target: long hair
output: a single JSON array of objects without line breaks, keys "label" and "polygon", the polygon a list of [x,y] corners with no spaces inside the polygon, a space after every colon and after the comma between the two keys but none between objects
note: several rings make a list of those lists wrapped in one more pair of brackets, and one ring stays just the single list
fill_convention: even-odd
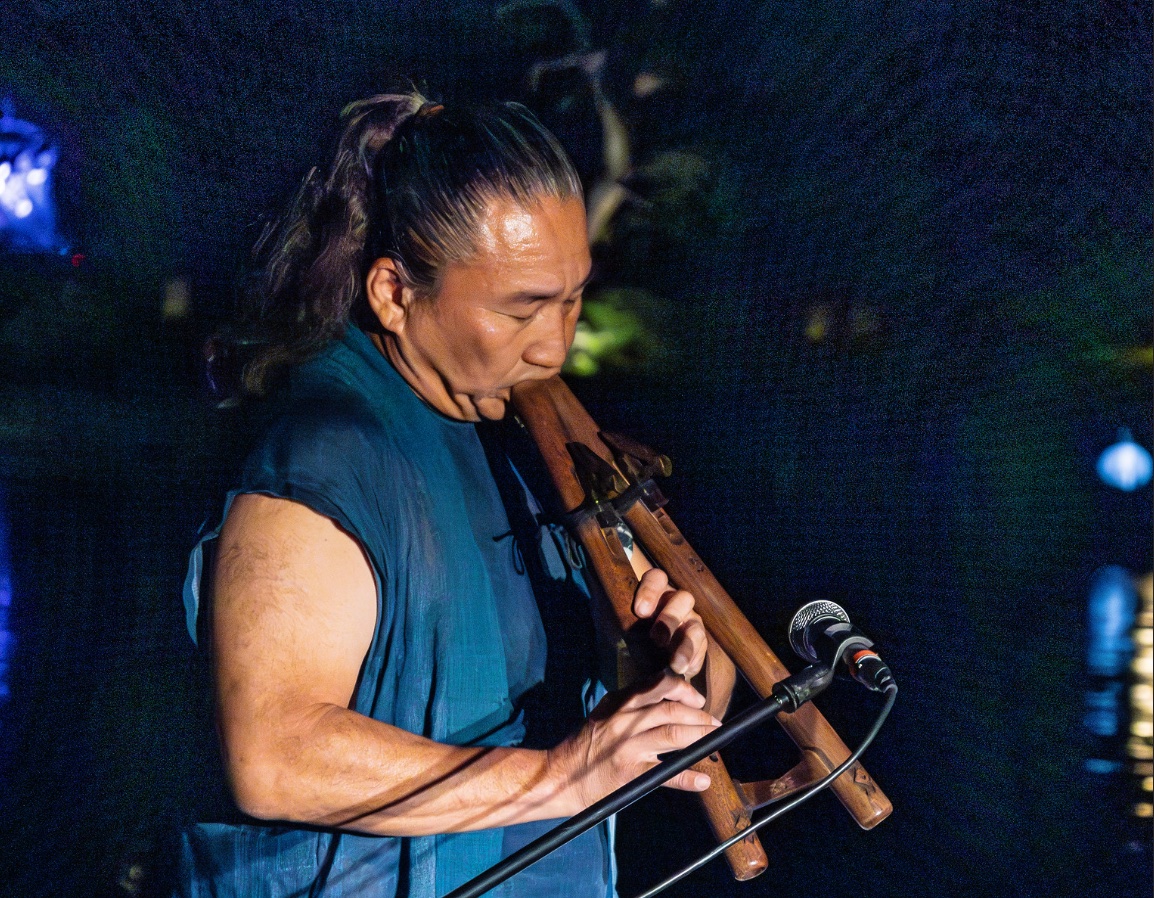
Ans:
[{"label": "long hair", "polygon": [[380,95],[351,104],[342,113],[342,130],[330,165],[309,171],[287,212],[265,231],[255,250],[263,269],[252,313],[264,346],[244,368],[243,389],[252,394],[264,394],[278,371],[308,358],[343,333],[350,320],[369,328],[375,325],[364,295],[364,281],[373,260],[386,256],[394,259],[404,284],[421,296],[434,296],[445,264],[467,260],[475,254],[478,225],[493,198],[507,196],[526,206],[545,196],[565,200],[582,195],[580,180],[560,144],[525,107],[515,103],[451,110],[411,93]]}]

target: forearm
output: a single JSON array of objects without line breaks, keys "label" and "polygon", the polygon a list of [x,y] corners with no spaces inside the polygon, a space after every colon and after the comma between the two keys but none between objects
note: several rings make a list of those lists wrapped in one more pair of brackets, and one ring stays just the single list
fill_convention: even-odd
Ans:
[{"label": "forearm", "polygon": [[[513,748],[467,748],[439,744],[347,710],[377,622],[377,588],[360,546],[328,519],[292,502],[253,495],[237,497],[224,526],[215,570],[212,641],[218,723],[225,764],[238,807],[251,816],[388,835],[418,835],[496,827],[524,821],[570,816],[654,765],[662,753],[679,748],[709,732],[716,721],[701,709],[704,699],[683,680],[672,676],[601,705],[580,730],[549,753]],[[666,592],[664,574],[646,574],[636,602],[639,616],[648,617],[660,608],[657,619],[683,671],[698,670],[706,637],[692,611],[692,596]],[[683,776],[682,788],[699,788]]]},{"label": "forearm", "polygon": [[252,732],[224,734],[226,764],[239,807],[251,816],[348,829],[381,835],[409,836],[489,828],[532,820],[568,816],[581,809],[571,783],[566,782],[547,752],[524,749],[459,747],[437,743],[334,705],[317,705],[261,735]]}]

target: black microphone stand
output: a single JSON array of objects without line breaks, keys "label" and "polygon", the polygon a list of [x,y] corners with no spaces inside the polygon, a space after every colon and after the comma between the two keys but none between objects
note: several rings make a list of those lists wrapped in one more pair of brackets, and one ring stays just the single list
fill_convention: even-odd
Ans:
[{"label": "black microphone stand", "polygon": [[814,664],[776,684],[770,696],[738,714],[708,735],[684,748],[666,755],[659,764],[564,822],[448,894],[443,898],[476,898],[537,861],[557,848],[628,806],[668,780],[780,712],[792,712],[825,689],[833,679],[833,670],[825,664]]}]

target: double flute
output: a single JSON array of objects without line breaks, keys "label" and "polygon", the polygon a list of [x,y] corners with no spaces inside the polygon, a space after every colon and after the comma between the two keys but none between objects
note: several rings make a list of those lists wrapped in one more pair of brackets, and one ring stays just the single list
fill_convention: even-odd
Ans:
[{"label": "double flute", "polygon": [[[627,438],[603,434],[561,378],[519,384],[512,394],[514,410],[540,450],[575,538],[582,545],[596,582],[601,619],[607,618],[622,633],[628,633],[638,621],[631,609],[638,578],[621,542],[619,523],[623,523],[649,559],[667,573],[673,586],[691,593],[709,636],[708,672],[721,683],[722,702],[727,701],[726,670],[736,665],[759,696],[769,698],[775,684],[789,676],[789,671],[768,646],[689,545],[663,507],[664,501],[652,480],[654,473],[668,473],[668,460]],[[734,781],[716,754],[694,767],[711,776],[712,786],[700,795],[710,826],[720,842],[748,827],[753,811],[792,794],[827,775],[851,753],[818,709],[807,703],[794,712],[779,714],[777,719],[801,751],[801,759],[790,771],[776,779],[747,783]],[[871,829],[891,814],[892,804],[860,764],[856,762],[832,783],[831,789],[862,829]],[[769,862],[755,832],[725,851],[736,879],[751,879],[765,870]],[[720,717],[716,695],[706,707]]]}]

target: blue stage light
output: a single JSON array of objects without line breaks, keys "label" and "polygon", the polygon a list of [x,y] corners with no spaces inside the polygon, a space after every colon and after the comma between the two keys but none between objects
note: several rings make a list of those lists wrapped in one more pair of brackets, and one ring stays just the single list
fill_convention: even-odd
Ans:
[{"label": "blue stage light", "polygon": [[1100,690],[1093,690],[1085,692],[1085,712],[1083,716],[1083,724],[1093,734],[1104,738],[1114,736],[1118,731],[1121,706],[1120,699],[1122,688],[1120,683],[1115,682]]},{"label": "blue stage light", "polygon": [[3,516],[5,512],[3,493],[0,493],[0,706],[9,698],[8,674],[10,661],[15,643],[15,638],[8,628],[12,594],[7,533],[7,523]]},{"label": "blue stage light", "polygon": [[68,249],[57,231],[57,215],[53,194],[52,170],[57,160],[57,150],[38,127],[29,122],[14,117],[7,107],[0,117],[0,248],[16,252],[64,252]]},{"label": "blue stage light", "polygon": [[1118,441],[1103,452],[1097,461],[1097,471],[1100,477],[1106,484],[1128,492],[1144,486],[1150,482],[1154,471],[1154,461],[1149,451],[1134,441],[1128,429],[1124,428],[1119,431]]},{"label": "blue stage light", "polygon": [[1107,677],[1116,677],[1120,675],[1132,656],[1134,647],[1130,634],[1134,624],[1138,598],[1133,578],[1123,567],[1111,565],[1099,569],[1092,578],[1088,602],[1088,621],[1089,643],[1087,647],[1087,663],[1091,674]]}]

